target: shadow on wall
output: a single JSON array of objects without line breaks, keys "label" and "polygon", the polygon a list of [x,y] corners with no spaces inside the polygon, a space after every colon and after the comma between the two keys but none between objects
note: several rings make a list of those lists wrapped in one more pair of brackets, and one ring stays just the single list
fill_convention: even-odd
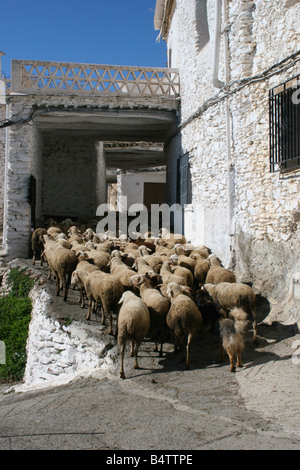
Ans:
[{"label": "shadow on wall", "polygon": [[196,46],[199,51],[204,48],[209,41],[210,40],[207,16],[206,0],[202,0],[195,2],[195,13],[196,23],[197,41]]}]

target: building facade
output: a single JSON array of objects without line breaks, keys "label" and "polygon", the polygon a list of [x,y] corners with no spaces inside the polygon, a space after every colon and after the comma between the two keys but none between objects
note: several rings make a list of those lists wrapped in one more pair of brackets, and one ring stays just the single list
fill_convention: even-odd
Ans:
[{"label": "building facade", "polygon": [[300,59],[299,43],[300,27],[300,2],[296,0],[280,1],[256,0],[157,0],[154,23],[161,40],[167,41],[168,65],[179,69],[181,106],[178,127],[166,142],[168,203],[185,202],[185,234],[194,243],[203,243],[221,258],[225,266],[233,268],[239,280],[252,283],[259,293],[267,297],[274,310],[290,320],[300,321],[300,254],[299,231],[300,209],[300,149],[299,145]]}]

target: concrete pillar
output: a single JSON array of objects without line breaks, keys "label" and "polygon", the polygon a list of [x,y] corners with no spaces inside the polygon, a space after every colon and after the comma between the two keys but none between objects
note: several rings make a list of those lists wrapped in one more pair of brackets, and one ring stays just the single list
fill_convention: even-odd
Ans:
[{"label": "concrete pillar", "polygon": [[95,190],[96,198],[96,207],[107,202],[107,192],[106,169],[106,161],[103,142],[98,142],[95,144],[96,150],[96,186]]},{"label": "concrete pillar", "polygon": [[[29,126],[25,124],[10,126],[8,134],[7,163],[7,179],[6,183],[4,216],[5,218],[3,240],[3,246],[4,252],[9,259],[17,257],[28,257],[30,250],[31,226],[31,207],[29,203],[29,187],[30,175],[33,174],[39,179],[37,172],[38,165],[33,165],[33,154],[35,154],[34,160],[39,160],[40,138],[39,133],[34,126]],[[23,112],[26,114],[31,111],[24,109]],[[14,114],[12,110],[9,111]]]}]

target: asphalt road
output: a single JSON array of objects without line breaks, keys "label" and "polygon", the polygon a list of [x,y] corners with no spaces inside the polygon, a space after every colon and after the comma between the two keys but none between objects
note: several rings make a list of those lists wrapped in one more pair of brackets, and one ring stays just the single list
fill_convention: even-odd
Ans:
[{"label": "asphalt road", "polygon": [[[217,339],[212,334],[201,332],[192,344],[191,359],[191,370],[185,370],[182,355],[175,355],[171,342],[165,344],[163,357],[158,357],[158,353],[153,351],[153,342],[148,338],[142,343],[139,355],[140,369],[134,370],[128,344],[125,364],[125,380],[119,379],[119,355],[110,370],[93,370],[84,372],[63,385],[44,384],[44,388],[27,388],[17,383],[13,389],[7,384],[0,384],[0,450],[100,450],[103,459],[114,457],[123,451],[138,457],[143,450],[155,455],[175,453],[186,456],[196,451],[207,450],[300,450],[300,356],[295,358],[295,345],[300,345],[300,335],[294,326],[260,324],[258,331],[258,345],[254,348],[251,331],[247,337],[247,345],[243,355],[243,367],[231,374],[228,358],[224,363],[218,363],[219,353]],[[74,317],[75,304],[79,316],[83,319],[83,312],[77,304],[78,293],[74,291],[66,306],[59,297],[54,300],[54,309],[60,316],[59,307],[64,308],[64,315],[68,314],[67,305]],[[263,304],[260,304],[259,321],[264,318]],[[100,323],[92,319],[91,324],[98,330]],[[142,467],[141,460],[129,464]]]},{"label": "asphalt road", "polygon": [[[255,351],[250,340],[244,356],[244,368],[234,373],[230,373],[228,361],[221,365],[216,361],[218,350],[213,338],[197,338],[193,345],[191,370],[185,370],[181,357],[173,354],[171,344],[167,344],[163,358],[159,358],[152,350],[154,344],[148,340],[142,344],[140,355],[140,370],[133,370],[133,358],[127,357],[125,366],[126,380],[119,379],[118,363],[113,370],[105,372],[96,371],[85,377],[78,378],[65,385],[18,393],[0,394],[0,449],[23,450],[69,450],[93,449],[110,451],[131,450],[167,451],[176,449],[182,451],[197,450],[246,449],[285,450],[300,449],[299,399],[299,366],[291,363],[291,357],[281,356],[292,340],[299,339],[298,335],[292,338],[286,338],[276,343],[279,355],[272,349],[264,347]],[[288,376],[291,383],[277,384],[277,380],[287,380]],[[273,413],[274,399],[280,408]],[[287,401],[285,389],[290,394]],[[270,382],[274,387],[270,392]],[[291,375],[286,371],[291,368]]]}]

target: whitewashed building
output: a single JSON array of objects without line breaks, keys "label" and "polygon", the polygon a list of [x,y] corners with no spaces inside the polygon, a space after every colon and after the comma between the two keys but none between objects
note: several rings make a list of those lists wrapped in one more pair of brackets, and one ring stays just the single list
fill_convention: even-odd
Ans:
[{"label": "whitewashed building", "polygon": [[179,69],[181,106],[178,126],[166,143],[168,200],[170,204],[178,201],[185,205],[185,233],[193,243],[203,243],[221,258],[225,266],[233,268],[241,281],[253,283],[258,292],[267,297],[275,313],[284,314],[289,320],[300,319],[300,254],[299,231],[300,209],[300,122],[299,118],[300,100],[300,2],[296,0],[157,0],[154,21],[160,39],[167,42],[168,66]]}]

